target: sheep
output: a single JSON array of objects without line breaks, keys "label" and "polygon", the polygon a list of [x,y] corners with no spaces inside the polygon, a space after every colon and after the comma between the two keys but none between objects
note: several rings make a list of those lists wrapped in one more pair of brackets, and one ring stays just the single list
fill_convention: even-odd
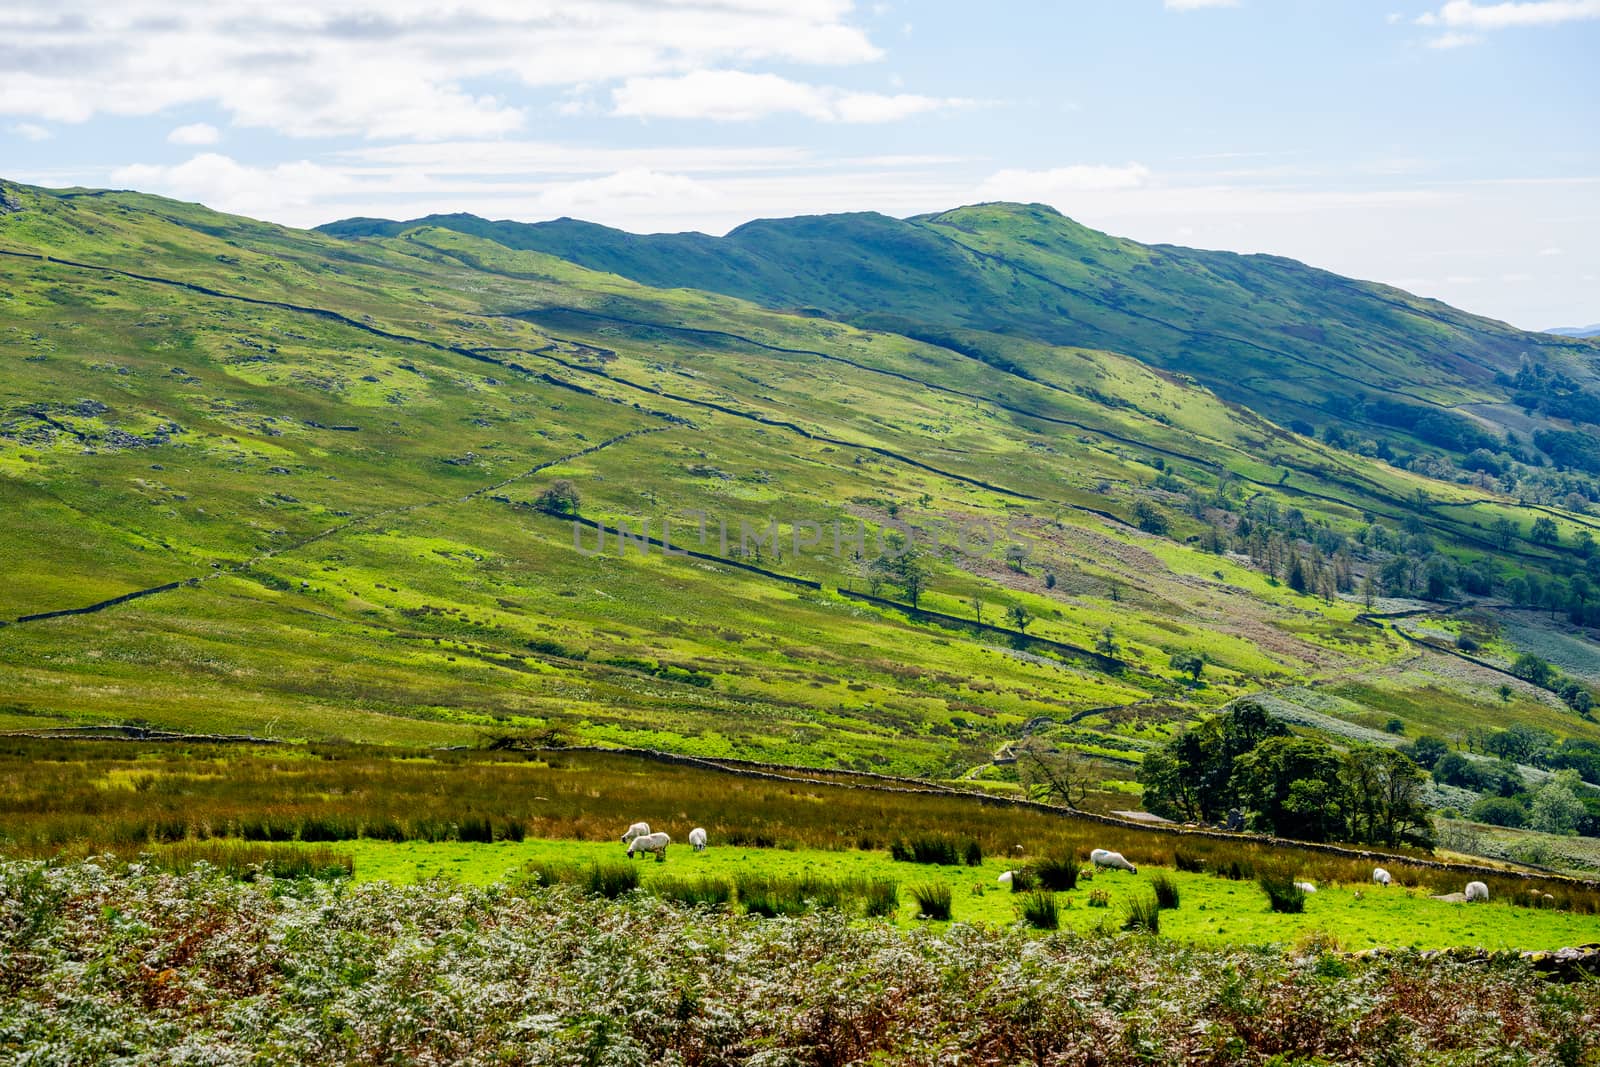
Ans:
[{"label": "sheep", "polygon": [[666,851],[671,839],[668,834],[661,832],[655,832],[636,837],[629,843],[628,855],[631,859],[637,854],[648,852],[653,853],[658,862],[665,859]]},{"label": "sheep", "polygon": [[704,851],[707,844],[707,833],[705,829],[701,828],[696,828],[691,830],[688,836],[688,840],[694,851]]},{"label": "sheep", "polygon": [[997,881],[1000,886],[1011,887],[1013,883],[1015,872],[1011,870],[1007,870],[998,876]]},{"label": "sheep", "polygon": [[628,844],[636,838],[651,833],[648,823],[640,821],[629,826],[621,838],[621,843]]},{"label": "sheep", "polygon": [[1313,894],[1317,891],[1314,884],[1306,881],[1295,881],[1294,886],[1305,894]]},{"label": "sheep", "polygon": [[1480,881],[1468,882],[1465,888],[1465,898],[1469,902],[1489,900],[1489,890],[1486,884]]},{"label": "sheep", "polygon": [[1090,860],[1094,866],[1125,870],[1131,873],[1137,873],[1137,868],[1117,852],[1097,848],[1090,853]]},{"label": "sheep", "polygon": [[1372,873],[1372,881],[1381,886],[1388,886],[1392,881],[1390,873],[1386,869],[1379,867],[1375,867]]}]

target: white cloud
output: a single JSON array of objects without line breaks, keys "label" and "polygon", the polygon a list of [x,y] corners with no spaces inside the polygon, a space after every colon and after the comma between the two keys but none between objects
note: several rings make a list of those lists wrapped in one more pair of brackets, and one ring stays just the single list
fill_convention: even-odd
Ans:
[{"label": "white cloud", "polygon": [[1002,170],[992,175],[979,186],[977,193],[979,200],[1007,200],[1031,202],[1046,202],[1084,192],[1134,189],[1146,184],[1150,176],[1148,168],[1137,162],[1121,166],[1099,165],[1075,165],[1045,170]]},{"label": "white cloud", "polygon": [[1164,9],[1178,11],[1187,11],[1211,8],[1237,7],[1239,0],[1164,0]]},{"label": "white cloud", "polygon": [[220,132],[216,127],[206,123],[192,123],[174,128],[167,136],[168,143],[183,145],[215,145],[220,139]]},{"label": "white cloud", "polygon": [[1520,2],[1479,3],[1474,0],[1451,0],[1435,12],[1429,12],[1417,17],[1417,24],[1488,31],[1508,28],[1550,26],[1572,21],[1600,18],[1600,0],[1527,0]]},{"label": "white cloud", "polygon": [[1479,35],[1467,33],[1445,33],[1431,39],[1426,43],[1429,48],[1440,50],[1447,50],[1471,46],[1479,43],[1483,40]]},{"label": "white cloud", "polygon": [[259,218],[283,218],[287,209],[303,207],[354,188],[357,184],[346,174],[305,160],[260,167],[242,164],[229,157],[214,153],[203,153],[177,165],[136,164],[119,168],[111,173],[112,181],[122,186],[196,202],[221,211],[252,215]]},{"label": "white cloud", "polygon": [[10,132],[27,140],[37,142],[48,140],[53,137],[53,133],[47,128],[39,124],[25,122],[16,124],[8,127]]},{"label": "white cloud", "polygon": [[1542,257],[1554,257],[1564,255],[1564,249],[1552,246],[1541,249],[1537,254]]},{"label": "white cloud", "polygon": [[625,117],[746,121],[789,112],[822,121],[840,121],[850,123],[876,123],[892,121],[925,112],[963,106],[966,101],[938,99],[910,94],[882,94],[858,92],[802,83],[773,74],[725,70],[703,70],[676,77],[643,77],[630,79],[613,91],[613,114]]},{"label": "white cloud", "polygon": [[10,47],[0,77],[0,113],[56,122],[82,122],[98,114],[145,115],[204,104],[222,109],[236,126],[268,128],[288,135],[418,139],[498,137],[521,128],[527,116],[496,93],[496,87],[560,87],[675,75],[722,65],[770,62],[827,65],[876,61],[883,54],[851,20],[850,0],[680,0],[643,4],[630,0],[461,0],[442,6],[427,0],[288,0],[267,6],[254,0],[225,0],[176,8],[167,0],[128,0],[113,6],[97,0],[28,0],[0,7],[0,38]]}]

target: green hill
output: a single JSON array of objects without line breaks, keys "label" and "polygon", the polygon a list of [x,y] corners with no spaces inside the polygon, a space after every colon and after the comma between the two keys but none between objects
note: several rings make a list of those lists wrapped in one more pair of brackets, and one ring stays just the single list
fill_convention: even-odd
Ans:
[{"label": "green hill", "polygon": [[[4,509],[0,729],[112,723],[287,737],[454,744],[521,732],[715,755],[956,777],[1014,790],[1007,746],[1035,734],[1096,759],[1096,806],[1135,805],[1132,777],[1143,754],[1195,714],[1263,689],[1317,730],[1396,742],[1385,726],[1449,733],[1521,723],[1562,738],[1600,740],[1600,728],[1555,693],[1559,679],[1593,681],[1581,658],[1546,652],[1559,671],[1536,686],[1506,674],[1519,654],[1562,627],[1532,607],[1585,621],[1592,594],[1587,514],[1442,467],[1407,468],[1297,434],[1142,352],[1055,343],[1040,331],[973,331],[909,282],[895,328],[808,297],[799,313],[696,288],[654,286],[440,225],[358,240],[270,225],[141,194],[7,187],[14,209],[0,216],[0,501]],[[1088,233],[1034,209],[980,208],[883,228],[909,244],[836,280],[837,300],[873,303],[853,282],[901,261],[930,281],[958,260],[1040,300],[1047,286],[979,254],[988,238],[956,227],[983,211],[1084,242]],[[1244,297],[1210,315],[1261,332],[1276,302]],[[575,485],[583,526],[539,501],[560,480]],[[914,565],[872,562],[892,533],[915,542]],[[821,296],[827,258],[796,258],[805,292]],[[1417,391],[1471,393],[1443,364]],[[1191,335],[1178,347],[1196,364],[1224,358]],[[1404,332],[1372,342],[1371,357],[1411,351]],[[1111,241],[1100,255],[1178,257]],[[1137,316],[1096,312],[1106,338]],[[655,548],[616,544],[645,525]],[[605,553],[594,553],[594,523],[612,530]],[[1046,244],[1007,258],[1064,257]],[[1157,301],[1155,281],[1122,302]]]},{"label": "green hill", "polygon": [[1138,244],[1091,230],[1042,205],[986,204],[902,220],[866,213],[756,221],[717,239],[698,234],[635,235],[569,219],[543,223],[490,222],[470,215],[433,216],[410,224],[348,219],[322,228],[340,236],[396,234],[417,223],[451,228],[516,248],[540,251],[657,287],[688,287],[722,292],[777,308],[809,309],[859,325],[927,337],[981,356],[995,343],[980,333],[1027,337],[1049,343],[1124,352],[1163,369],[1191,374],[1225,398],[1249,405],[1282,421],[1403,439],[1409,434],[1456,453],[1495,446],[1506,429],[1529,430],[1528,420],[1507,409],[1520,390],[1513,379],[1527,360],[1569,377],[1579,401],[1544,414],[1600,422],[1600,348],[1590,342],[1522,331],[1384,286],[1348,279],[1283,258]]}]

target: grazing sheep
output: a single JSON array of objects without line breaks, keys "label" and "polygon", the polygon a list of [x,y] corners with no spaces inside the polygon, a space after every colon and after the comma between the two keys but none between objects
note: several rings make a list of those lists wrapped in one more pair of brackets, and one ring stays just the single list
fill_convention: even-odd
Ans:
[{"label": "grazing sheep", "polygon": [[651,833],[648,823],[640,821],[629,826],[621,838],[621,843],[628,844],[636,838]]},{"label": "grazing sheep", "polygon": [[1137,873],[1137,868],[1117,852],[1097,848],[1090,853],[1090,860],[1094,866],[1125,870],[1131,873]]},{"label": "grazing sheep", "polygon": [[1008,870],[998,876],[997,880],[998,884],[1008,887],[1012,886],[1015,872]]},{"label": "grazing sheep", "polygon": [[702,828],[696,828],[691,830],[688,836],[688,840],[690,844],[695,851],[704,851],[707,843],[707,832]]},{"label": "grazing sheep", "polygon": [[1317,890],[1313,883],[1302,881],[1298,881],[1294,883],[1295,888],[1299,889],[1303,894],[1314,894]]},{"label": "grazing sheep", "polygon": [[661,832],[655,832],[642,835],[634,838],[630,843],[628,849],[628,855],[631,859],[637,854],[648,852],[653,853],[658,862],[665,859],[666,851],[671,839],[668,834]]},{"label": "grazing sheep", "polygon": [[1385,868],[1377,867],[1372,871],[1372,881],[1377,884],[1383,886],[1388,886],[1392,881],[1390,873]]},{"label": "grazing sheep", "polygon": [[1489,900],[1489,889],[1485,883],[1478,881],[1468,882],[1465,888],[1465,898],[1469,902]]}]

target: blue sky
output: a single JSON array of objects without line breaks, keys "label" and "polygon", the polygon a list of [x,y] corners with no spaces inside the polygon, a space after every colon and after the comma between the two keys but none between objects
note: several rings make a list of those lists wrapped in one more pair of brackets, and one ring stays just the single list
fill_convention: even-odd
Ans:
[{"label": "blue sky", "polygon": [[1348,274],[1389,282],[1530,328],[1600,322],[1600,0],[1062,0],[1058,3],[765,0],[307,0],[178,4],[163,0],[14,0],[0,10],[0,175],[41,184],[133,187],[300,226],[360,213],[400,217],[450,210],[529,220],[571,215],[642,231],[697,229],[718,234],[753,217],[866,209],[905,215],[988,199],[1042,200],[1089,224],[1137,239],[1287,255]]}]

